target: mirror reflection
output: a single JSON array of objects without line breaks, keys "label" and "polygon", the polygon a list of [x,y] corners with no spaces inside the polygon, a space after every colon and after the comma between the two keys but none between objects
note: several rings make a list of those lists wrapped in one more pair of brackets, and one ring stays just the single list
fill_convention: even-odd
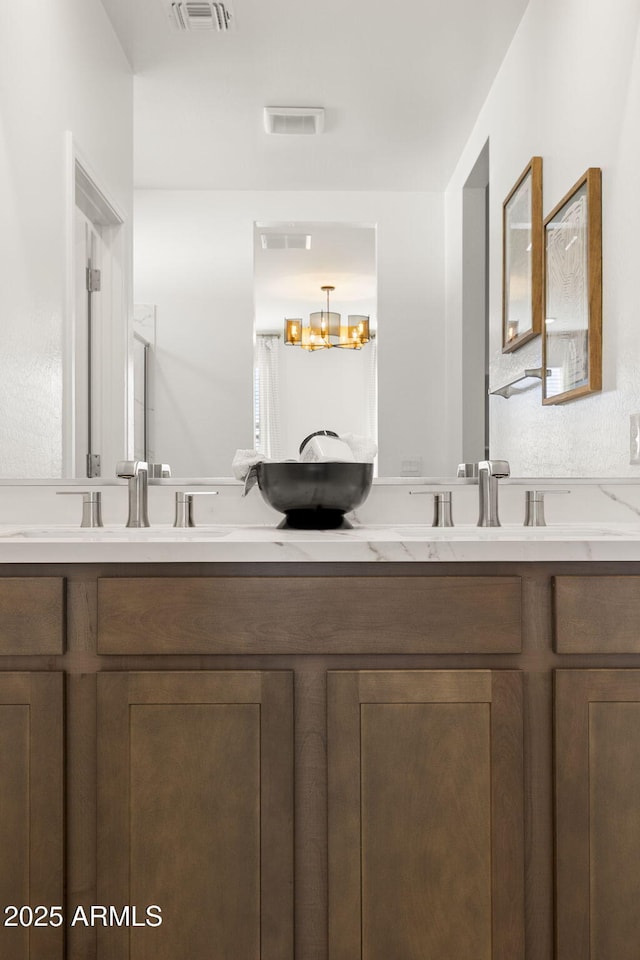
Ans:
[{"label": "mirror reflection", "polygon": [[[367,437],[377,442],[377,347],[375,227],[345,224],[264,222],[254,225],[255,372],[254,407],[256,420],[255,449],[272,459],[297,458],[300,441],[317,429],[327,429]],[[321,288],[329,284],[335,288],[330,293],[330,314],[339,316],[337,336],[350,315],[367,316],[372,338],[360,349],[322,348],[322,331],[310,335],[318,338],[317,349],[304,349],[302,342],[286,344],[284,334],[285,317],[299,330],[308,329],[311,315],[321,325],[326,314],[325,292]]]},{"label": "mirror reflection", "polygon": [[[621,2],[603,30],[579,0],[554,6],[543,0],[490,0],[437,6],[410,1],[401,19],[384,16],[367,0],[317,5],[239,0],[231,30],[177,29],[167,0],[29,0],[29,4],[3,4],[0,16],[0,472],[4,477],[86,476],[88,460],[102,477],[113,477],[115,462],[145,447],[140,349],[151,352],[147,406],[156,434],[149,428],[145,444],[156,461],[173,463],[174,475],[230,476],[234,452],[255,444],[254,224],[259,223],[337,223],[375,226],[376,308],[353,307],[338,271],[316,276],[303,317],[322,306],[320,286],[334,285],[337,311],[370,313],[380,325],[376,346],[380,476],[452,476],[458,463],[485,449],[486,392],[541,366],[541,336],[503,355],[501,203],[533,154],[544,158],[543,215],[548,214],[588,165],[603,169],[603,390],[559,406],[542,404],[539,383],[509,399],[490,397],[490,456],[510,460],[512,476],[637,476],[629,451],[629,421],[638,414],[636,283],[638,244],[628,212],[640,203],[637,107],[640,101],[639,14],[636,2]],[[265,106],[324,110],[321,132],[266,130]],[[101,270],[100,306],[92,304],[92,360],[88,360],[87,271]],[[356,354],[337,358],[353,372],[371,345]],[[92,264],[75,262],[82,231]],[[361,49],[385,70],[362,70]],[[326,375],[321,390],[324,398],[338,382]],[[299,360],[327,362],[322,352]],[[77,208],[88,218],[81,230]]]},{"label": "mirror reflection", "polygon": [[[304,317],[323,306],[320,285],[329,277],[336,287],[332,311],[369,314],[373,331],[377,332],[375,227],[337,223],[264,221],[252,224],[253,236],[239,238],[239,245],[250,239],[253,248],[243,252],[252,268],[252,289],[246,289],[231,267],[223,276],[217,267],[222,249],[230,243],[228,225],[220,230],[208,214],[200,215],[188,198],[174,195],[170,212],[158,197],[148,195],[139,201],[136,213],[136,295],[145,301],[134,308],[136,335],[149,343],[148,459],[170,463],[175,476],[212,476],[228,474],[234,446],[239,447],[242,440],[272,459],[297,458],[300,441],[312,431],[325,428],[377,439],[376,339],[358,351],[334,349],[309,352],[283,343],[285,317]],[[251,439],[237,428],[237,417],[229,398],[234,388],[245,411],[251,402],[255,425]],[[244,380],[227,367],[234,343],[245,339]],[[171,219],[181,239],[178,257],[165,227]],[[240,329],[238,321],[251,304],[253,317]],[[220,421],[230,424],[225,436],[221,434]],[[247,348],[252,349],[252,368]]]}]

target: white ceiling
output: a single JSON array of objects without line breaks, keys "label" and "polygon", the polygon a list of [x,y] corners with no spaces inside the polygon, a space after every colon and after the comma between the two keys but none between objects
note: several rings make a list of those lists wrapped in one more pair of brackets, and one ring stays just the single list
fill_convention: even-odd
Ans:
[{"label": "white ceiling", "polygon": [[[383,0],[233,0],[235,31],[225,34],[211,32],[179,33],[167,14],[167,0],[102,0],[135,72],[135,178],[138,187],[240,190],[440,190],[444,189],[529,0],[406,0],[394,4]],[[269,136],[263,131],[262,110],[264,106],[322,106],[325,110],[325,132],[318,136]]]},{"label": "white ceiling", "polygon": [[[362,314],[371,317],[371,329],[376,330],[376,232],[373,226],[339,223],[298,223],[257,223],[254,232],[254,285],[255,327],[258,332],[282,333],[284,318],[308,318],[309,313],[326,308],[326,296],[320,288],[327,283],[336,289],[330,296],[330,309],[343,315]],[[310,249],[262,249],[260,234],[286,232],[310,235]]]}]

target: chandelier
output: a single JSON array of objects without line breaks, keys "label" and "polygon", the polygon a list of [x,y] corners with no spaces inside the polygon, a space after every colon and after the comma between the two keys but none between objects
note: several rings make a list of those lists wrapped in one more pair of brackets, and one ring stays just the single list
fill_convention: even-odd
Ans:
[{"label": "chandelier", "polygon": [[369,317],[362,315],[348,315],[346,324],[342,323],[340,314],[330,310],[329,297],[336,287],[324,284],[320,289],[326,293],[326,309],[311,313],[307,324],[301,319],[285,319],[284,339],[285,345],[299,346],[308,351],[337,347],[349,349],[359,349],[370,340]]}]

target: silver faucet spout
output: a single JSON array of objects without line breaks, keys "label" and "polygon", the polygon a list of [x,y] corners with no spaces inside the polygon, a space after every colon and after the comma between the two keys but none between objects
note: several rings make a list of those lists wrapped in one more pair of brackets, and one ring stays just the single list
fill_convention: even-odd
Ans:
[{"label": "silver faucet spout", "polygon": [[509,462],[502,460],[487,460],[478,462],[479,508],[478,526],[496,527],[501,525],[498,512],[498,477],[508,477],[510,473]]},{"label": "silver faucet spout", "polygon": [[128,480],[128,517],[126,526],[137,528],[150,526],[148,515],[148,465],[146,461],[133,460],[117,462],[116,471],[117,476]]}]

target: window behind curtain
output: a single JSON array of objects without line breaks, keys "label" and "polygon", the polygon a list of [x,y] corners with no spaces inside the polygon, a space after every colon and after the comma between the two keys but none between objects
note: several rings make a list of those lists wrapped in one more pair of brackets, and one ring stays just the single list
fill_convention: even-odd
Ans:
[{"label": "window behind curtain", "polygon": [[274,334],[257,334],[255,352],[254,385],[254,445],[257,452],[271,459],[281,459],[283,455],[281,447],[281,410],[278,380],[279,354],[279,336]]}]

